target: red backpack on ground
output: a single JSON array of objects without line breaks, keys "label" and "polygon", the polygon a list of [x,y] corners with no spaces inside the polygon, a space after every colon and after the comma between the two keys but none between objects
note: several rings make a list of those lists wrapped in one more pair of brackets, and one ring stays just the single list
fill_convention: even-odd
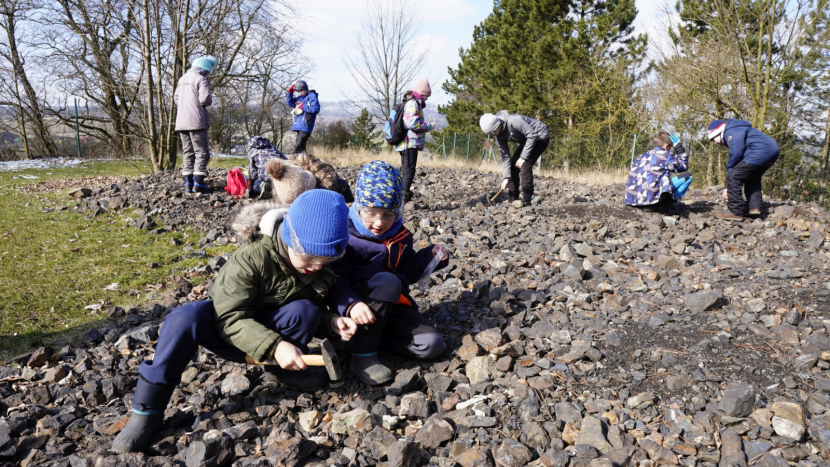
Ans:
[{"label": "red backpack on ground", "polygon": [[227,183],[225,189],[233,198],[243,198],[248,187],[248,181],[240,168],[233,168],[227,172]]}]

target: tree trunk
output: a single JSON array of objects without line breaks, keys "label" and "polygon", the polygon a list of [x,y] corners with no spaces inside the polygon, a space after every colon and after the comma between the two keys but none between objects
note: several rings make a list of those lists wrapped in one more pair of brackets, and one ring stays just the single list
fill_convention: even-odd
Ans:
[{"label": "tree trunk", "polygon": [[163,161],[159,160],[159,153],[158,138],[155,114],[155,106],[154,83],[152,73],[152,68],[150,23],[149,19],[150,11],[148,0],[144,0],[143,11],[143,29],[142,33],[143,43],[142,49],[145,66],[145,77],[147,89],[146,95],[147,101],[147,121],[149,133],[148,141],[150,152],[151,161],[153,166],[154,172],[159,172],[163,170]]},{"label": "tree trunk", "polygon": [[[8,8],[4,13],[5,19],[5,28],[7,36],[7,44],[16,80],[20,80],[20,83],[23,87],[28,102],[28,106],[31,110],[30,115],[36,134],[37,138],[47,155],[51,157],[57,157],[57,149],[51,136],[46,129],[41,108],[39,104],[38,97],[32,85],[27,76],[19,53],[16,36],[16,21],[15,16],[17,9]],[[18,92],[18,100],[20,95]]]},{"label": "tree trunk", "polygon": [[827,187],[828,167],[830,163],[830,112],[829,110],[825,130],[825,140],[821,157],[821,168],[819,180],[819,197],[818,201],[820,206],[824,204]]}]

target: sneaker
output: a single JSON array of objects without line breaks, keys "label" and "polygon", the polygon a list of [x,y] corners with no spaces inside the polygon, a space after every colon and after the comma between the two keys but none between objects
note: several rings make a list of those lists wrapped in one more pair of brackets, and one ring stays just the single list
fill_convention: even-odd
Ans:
[{"label": "sneaker", "polygon": [[388,367],[381,363],[376,352],[375,354],[367,356],[356,356],[353,354],[351,360],[351,371],[363,382],[368,385],[379,385],[390,381],[393,377],[393,372]]},{"label": "sneaker", "polygon": [[761,210],[759,209],[750,209],[749,211],[749,215],[752,216],[760,216],[761,214]]},{"label": "sneaker", "polygon": [[715,213],[715,217],[720,219],[734,221],[742,221],[744,218],[744,216],[737,215],[727,210],[725,211],[718,211]]},{"label": "sneaker", "polygon": [[309,367],[305,370],[297,371],[287,370],[275,365],[268,365],[264,367],[263,381],[268,382],[277,382],[302,391],[313,391],[323,386],[328,383],[329,377],[326,369],[322,367]]}]

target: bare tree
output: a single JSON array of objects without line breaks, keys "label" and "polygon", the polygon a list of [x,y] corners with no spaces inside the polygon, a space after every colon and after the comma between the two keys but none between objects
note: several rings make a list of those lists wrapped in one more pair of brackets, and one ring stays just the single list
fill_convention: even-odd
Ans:
[{"label": "bare tree", "polygon": [[361,89],[359,100],[369,100],[369,112],[379,121],[385,120],[392,108],[425,63],[427,50],[418,51],[414,40],[420,26],[411,3],[400,0],[367,0],[366,15],[356,35],[357,48],[355,52],[346,54],[344,61],[352,76]]},{"label": "bare tree", "polygon": [[3,36],[0,40],[0,58],[4,63],[4,78],[2,86],[2,94],[12,96],[12,101],[3,100],[0,104],[15,108],[19,123],[19,130],[24,146],[27,157],[30,155],[26,127],[27,122],[32,125],[39,150],[49,156],[57,156],[56,147],[45,123],[42,110],[41,98],[37,93],[27,73],[24,55],[21,49],[19,38],[19,29],[21,22],[29,20],[29,16],[35,12],[39,6],[35,1],[24,0],[0,0],[0,32]]}]

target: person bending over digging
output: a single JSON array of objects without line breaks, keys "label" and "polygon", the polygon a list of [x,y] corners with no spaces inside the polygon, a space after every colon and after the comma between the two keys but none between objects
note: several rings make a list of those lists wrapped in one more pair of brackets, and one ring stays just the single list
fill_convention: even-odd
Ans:
[{"label": "person bending over digging", "polygon": [[625,203],[630,206],[659,210],[671,208],[677,200],[682,199],[691,183],[693,177],[688,172],[688,155],[678,136],[660,130],[653,138],[653,148],[635,159],[631,167],[626,187]]},{"label": "person bending over digging", "polygon": [[780,153],[778,144],[773,138],[754,128],[747,121],[734,119],[715,120],[710,123],[707,134],[709,140],[729,148],[729,158],[727,162],[727,211],[719,211],[714,214],[718,218],[728,220],[741,220],[746,216],[760,216],[762,204],[762,176],[777,160]]},{"label": "person bending over digging", "polygon": [[323,311],[318,307],[325,304],[325,294],[336,279],[328,265],[343,255],[348,244],[348,208],[338,193],[316,189],[301,194],[289,208],[270,210],[252,218],[259,225],[248,230],[258,232],[236,251],[217,276],[213,301],[190,302],[173,310],[163,323],[153,359],[141,363],[137,385],[132,401],[133,410],[127,425],[114,440],[112,450],[120,453],[143,451],[163,421],[165,409],[188,364],[201,346],[227,360],[244,363],[248,355],[257,361],[274,361],[279,365],[265,367],[282,383],[309,390],[321,386],[328,378],[323,368],[307,368],[301,356],[309,351],[307,345],[316,334],[349,340],[357,330],[354,320]]},{"label": "person bending over digging", "polygon": [[[486,113],[480,117],[480,127],[484,133],[495,138],[498,145],[502,161],[503,177],[501,189],[507,188],[509,200],[514,201],[519,199],[519,189],[521,181],[521,197],[522,205],[526,206],[530,204],[534,193],[534,186],[532,169],[533,165],[547,148],[550,140],[550,135],[547,127],[543,122],[529,117],[517,114],[508,114],[505,109],[495,114]],[[511,158],[509,151],[508,141],[520,143]]]},{"label": "person bending over digging", "polygon": [[204,56],[193,61],[190,70],[179,79],[174,95],[174,101],[178,109],[177,113],[175,130],[179,132],[183,150],[182,173],[185,183],[185,192],[211,193],[212,189],[206,185],[204,180],[207,175],[207,166],[210,156],[208,135],[209,121],[209,115],[207,109],[212,103],[212,97],[207,78],[218,63],[215,57],[209,56]]},{"label": "person bending over digging", "polygon": [[[309,90],[307,83],[303,80],[299,80],[289,87],[286,94],[286,102],[287,106],[292,107],[293,119],[292,131],[296,132],[294,154],[306,153],[306,145],[314,127],[317,115],[321,109],[316,90]],[[294,95],[296,90],[297,96]]]},{"label": "person bending over digging", "polygon": [[439,244],[415,251],[411,234],[403,225],[403,200],[402,177],[398,170],[387,162],[375,161],[364,166],[358,176],[355,195],[356,199],[349,212],[349,244],[344,257],[331,265],[339,278],[327,297],[330,309],[342,316],[350,316],[360,327],[351,342],[351,371],[367,384],[382,384],[393,378],[392,371],[379,361],[378,352],[381,346],[407,357],[430,359],[440,355],[446,347],[443,337],[430,320],[421,314],[409,293],[410,284],[418,281],[433,257],[440,255],[444,258],[437,267],[445,267],[448,263],[446,247]]}]

